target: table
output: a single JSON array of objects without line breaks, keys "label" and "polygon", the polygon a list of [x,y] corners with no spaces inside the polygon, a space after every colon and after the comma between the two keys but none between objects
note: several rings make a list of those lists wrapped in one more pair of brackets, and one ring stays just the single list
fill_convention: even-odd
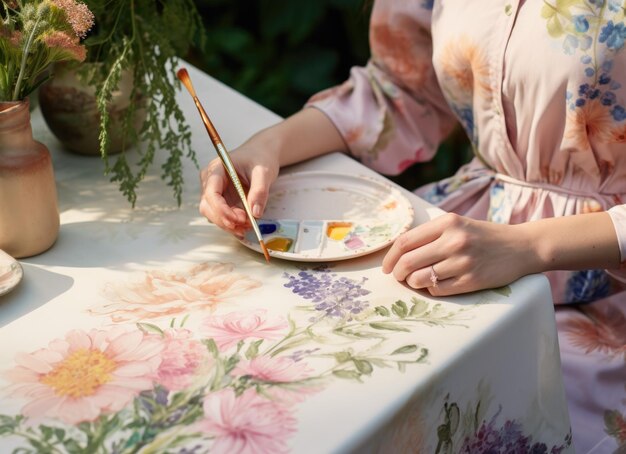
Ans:
[{"label": "table", "polygon": [[[326,453],[335,452],[484,452],[496,447],[498,452],[527,452],[544,444],[548,452],[572,452],[569,421],[562,382],[554,316],[548,282],[543,276],[528,276],[503,289],[441,299],[411,290],[379,270],[385,250],[348,261],[319,265],[274,260],[268,267],[261,256],[205,221],[197,212],[198,169],[186,162],[184,203],[179,209],[155,170],[140,187],[138,206],[133,210],[103,173],[100,160],[63,152],[36,110],[32,115],[35,136],[52,150],[58,188],[62,227],[57,243],[48,252],[21,261],[26,276],[18,287],[0,300],[0,452],[22,447],[37,452],[263,452]],[[197,90],[226,145],[232,150],[256,130],[278,122],[280,118],[196,69],[189,68]],[[342,154],[331,154],[286,170],[331,170],[376,177],[375,173]],[[203,166],[215,155],[189,96],[181,92],[178,99],[193,129],[193,143]],[[442,213],[404,189],[414,207],[416,224]]]}]

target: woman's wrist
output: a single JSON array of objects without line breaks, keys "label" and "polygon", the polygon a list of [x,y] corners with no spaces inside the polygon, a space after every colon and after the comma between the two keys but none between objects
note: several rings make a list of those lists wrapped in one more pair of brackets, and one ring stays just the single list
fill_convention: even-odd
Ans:
[{"label": "woman's wrist", "polygon": [[522,248],[526,250],[523,254],[530,272],[542,272],[554,270],[569,270],[603,268],[610,269],[619,267],[619,249],[616,233],[608,213],[591,213],[571,216],[544,219],[516,225],[516,234],[520,241]]},{"label": "woman's wrist", "polygon": [[510,225],[511,231],[511,240],[517,245],[518,255],[515,259],[519,264],[522,271],[521,275],[540,273],[548,270],[548,260],[550,244],[537,234],[539,230],[531,222],[526,223]]}]

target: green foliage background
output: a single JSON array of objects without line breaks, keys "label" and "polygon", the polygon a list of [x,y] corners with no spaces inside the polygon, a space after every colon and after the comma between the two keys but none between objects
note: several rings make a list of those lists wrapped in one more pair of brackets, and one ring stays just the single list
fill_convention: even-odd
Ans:
[{"label": "green foliage background", "polygon": [[[343,82],[348,77],[351,66],[364,64],[369,57],[368,26],[371,2],[362,0],[194,0],[202,16],[207,34],[206,43],[187,57],[191,62],[214,77],[282,116],[287,116],[299,110],[309,97],[320,90]],[[468,160],[470,152],[464,133],[459,131],[442,145],[436,158],[431,163],[419,164],[393,179],[406,187],[411,188],[452,174],[460,165]]]}]

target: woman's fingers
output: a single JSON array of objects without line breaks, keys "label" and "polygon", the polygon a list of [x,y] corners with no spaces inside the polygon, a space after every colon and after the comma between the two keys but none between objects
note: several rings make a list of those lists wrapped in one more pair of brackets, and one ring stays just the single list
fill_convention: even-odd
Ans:
[{"label": "woman's fingers", "polygon": [[[420,247],[410,250],[399,257],[395,262],[390,272],[399,281],[403,281],[407,280],[410,275],[415,272],[424,269],[428,269],[431,264],[436,263],[442,260],[446,257],[445,252],[442,248],[439,240],[435,240]],[[428,279],[424,280],[420,273],[419,282],[430,282]],[[384,262],[383,263],[383,272],[385,271]],[[388,259],[386,255],[385,260]],[[431,275],[428,273],[428,277]]]},{"label": "woman's fingers", "polygon": [[230,205],[226,198],[229,194],[229,190],[227,186],[229,183],[223,169],[212,164],[201,172],[202,185],[203,189],[199,209],[201,214],[219,227],[231,231],[241,224],[245,224],[247,220],[245,212],[240,208]]},{"label": "woman's fingers", "polygon": [[454,229],[462,222],[460,216],[454,214],[448,213],[416,227],[401,235],[394,243],[386,255],[383,261],[383,272],[388,273],[393,271],[395,276],[395,268],[404,255],[424,246],[432,243],[443,235],[449,229]]},{"label": "woman's fingers", "polygon": [[250,185],[247,197],[254,217],[257,218],[261,217],[265,209],[269,193],[269,189],[277,175],[273,175],[267,167],[258,165],[254,167],[251,172],[250,181]]},{"label": "woman's fingers", "polygon": [[472,286],[477,283],[472,278],[473,274],[471,269],[464,258],[450,258],[421,268],[414,271],[406,277],[405,282],[411,287],[415,289],[427,289],[432,295],[444,295],[460,293],[475,290]]}]

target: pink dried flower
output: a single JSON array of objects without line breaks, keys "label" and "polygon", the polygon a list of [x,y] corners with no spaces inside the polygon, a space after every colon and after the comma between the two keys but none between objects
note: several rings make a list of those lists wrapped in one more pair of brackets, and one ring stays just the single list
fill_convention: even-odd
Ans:
[{"label": "pink dried flower", "polygon": [[22,38],[23,35],[21,31],[17,30],[13,31],[9,37],[9,40],[12,45],[17,47],[20,45]]},{"label": "pink dried flower", "polygon": [[93,25],[94,23],[94,15],[84,3],[73,0],[52,0],[53,4],[64,11],[68,21],[75,33],[80,38],[84,38]]},{"label": "pink dried flower", "polygon": [[81,45],[80,45],[77,37],[72,37],[65,32],[57,31],[53,31],[53,32],[45,34],[42,39],[46,46],[52,49],[57,49],[65,52],[71,56],[74,59],[81,62],[85,60],[86,56],[86,49]]}]

